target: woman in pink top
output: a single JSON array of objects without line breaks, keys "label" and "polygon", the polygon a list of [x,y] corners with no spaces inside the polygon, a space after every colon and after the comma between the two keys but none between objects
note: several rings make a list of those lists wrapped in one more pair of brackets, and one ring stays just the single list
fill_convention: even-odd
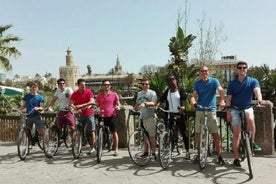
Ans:
[{"label": "woman in pink top", "polygon": [[119,140],[117,132],[117,126],[118,122],[116,114],[116,110],[120,110],[120,105],[119,98],[116,92],[111,91],[111,85],[109,80],[104,80],[102,83],[102,92],[97,95],[96,102],[97,106],[100,107],[100,113],[103,109],[104,113],[104,122],[106,126],[108,126],[113,136],[114,141],[114,145],[115,151],[113,155],[116,156],[118,156],[118,148]]}]

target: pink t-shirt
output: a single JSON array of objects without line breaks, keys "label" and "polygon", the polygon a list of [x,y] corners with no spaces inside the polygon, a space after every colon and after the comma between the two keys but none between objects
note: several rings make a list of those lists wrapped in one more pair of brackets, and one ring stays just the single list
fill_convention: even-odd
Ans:
[{"label": "pink t-shirt", "polygon": [[[94,96],[93,92],[89,89],[84,89],[83,93],[79,93],[81,92],[78,90],[74,91],[73,94],[72,94],[70,99],[74,101],[76,106],[77,105],[83,104],[89,102],[91,98],[94,98]],[[81,112],[80,116],[87,116],[92,115],[94,114],[94,110],[91,108],[85,108],[83,109],[82,110],[82,114]]]},{"label": "pink t-shirt", "polygon": [[111,91],[107,94],[109,95],[104,95],[104,93],[99,93],[101,94],[97,95],[96,102],[99,104],[100,110],[104,110],[104,117],[109,117],[114,116],[116,115],[116,111],[114,105],[115,107],[119,99],[117,93]]}]

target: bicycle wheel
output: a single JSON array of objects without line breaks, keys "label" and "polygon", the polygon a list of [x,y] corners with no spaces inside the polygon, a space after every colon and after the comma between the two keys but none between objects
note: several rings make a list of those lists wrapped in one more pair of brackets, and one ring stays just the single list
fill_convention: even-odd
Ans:
[{"label": "bicycle wheel", "polygon": [[[148,138],[142,130],[138,130],[140,131],[135,131],[130,135],[128,145],[128,149],[129,155],[131,159],[136,165],[143,166],[149,163],[150,159],[151,152],[151,148],[150,143]],[[149,150],[145,150],[144,148],[144,145],[145,143],[148,149]],[[144,154],[145,153],[147,154]]]},{"label": "bicycle wheel", "polygon": [[240,158],[240,162],[244,161],[246,157],[245,144],[244,142],[246,141],[241,141],[245,139],[243,138],[242,138],[240,139],[239,148]]},{"label": "bicycle wheel", "polygon": [[49,131],[45,131],[44,138],[44,152],[46,157],[51,158],[55,155],[58,149],[59,145],[59,136],[57,127],[54,125],[47,130]]},{"label": "bicycle wheel", "polygon": [[66,148],[68,148],[72,147],[72,137],[70,129],[68,126],[65,126],[64,130],[63,131],[63,140]]},{"label": "bicycle wheel", "polygon": [[17,147],[18,155],[21,160],[25,160],[29,151],[29,147],[30,141],[27,130],[23,129],[21,129],[19,133],[19,135],[17,141]]},{"label": "bicycle wheel", "polygon": [[103,137],[104,137],[103,133],[103,129],[101,126],[98,130],[97,145],[96,149],[97,153],[97,163],[100,163],[101,161],[102,154],[103,150]]},{"label": "bicycle wheel", "polygon": [[160,164],[163,169],[167,169],[172,161],[172,141],[169,132],[165,131],[160,135],[159,144],[159,151],[158,149],[159,160]]},{"label": "bicycle wheel", "polygon": [[81,153],[82,143],[83,131],[81,127],[79,126],[78,125],[74,133],[72,143],[72,149],[73,157],[76,159],[78,159]]},{"label": "bicycle wheel", "polygon": [[253,155],[251,147],[251,142],[250,142],[248,134],[245,137],[245,144],[246,154],[248,166],[250,177],[251,178],[253,178]]},{"label": "bicycle wheel", "polygon": [[108,137],[107,144],[107,149],[109,153],[111,150],[112,150],[114,142],[113,135],[109,132],[107,132]]},{"label": "bicycle wheel", "polygon": [[209,133],[207,127],[202,127],[200,138],[199,156],[199,166],[202,171],[206,166],[207,157],[208,153],[208,143]]},{"label": "bicycle wheel", "polygon": [[177,136],[178,136],[175,144],[176,150],[179,156],[181,153],[182,153],[185,148],[183,137],[181,133],[180,132],[179,130]]},{"label": "bicycle wheel", "polygon": [[211,154],[216,154],[214,147],[214,141],[212,136],[210,135],[209,134],[208,148],[207,156],[209,157],[213,155]]},{"label": "bicycle wheel", "polygon": [[[37,141],[37,143],[40,149],[44,151],[44,137],[41,137],[38,132],[38,129],[36,128],[35,138]],[[44,135],[46,131],[47,133],[48,131],[48,126],[47,125],[43,123],[44,129]]]}]

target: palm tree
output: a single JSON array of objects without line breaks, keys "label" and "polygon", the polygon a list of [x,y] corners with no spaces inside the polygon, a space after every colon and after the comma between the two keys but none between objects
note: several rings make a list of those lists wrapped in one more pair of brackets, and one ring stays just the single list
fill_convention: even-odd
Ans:
[{"label": "palm tree", "polygon": [[259,66],[253,67],[252,66],[248,72],[248,75],[253,77],[257,79],[260,83],[261,88],[263,96],[263,98],[267,100],[271,100],[274,104],[275,103],[276,93],[276,73],[272,73],[268,65],[265,64],[265,65],[258,67]]},{"label": "palm tree", "polygon": [[177,35],[171,38],[168,47],[169,45],[169,51],[170,51],[172,56],[173,56],[170,63],[168,67],[169,71],[177,78],[180,85],[180,86],[183,85],[183,78],[185,75],[185,71],[187,67],[188,54],[188,50],[192,45],[193,40],[197,37],[191,34],[185,37],[185,36],[181,27],[178,26],[176,34]]},{"label": "palm tree", "polygon": [[8,29],[12,27],[12,25],[3,25],[5,26],[0,26],[0,68],[4,69],[4,70],[8,71],[12,70],[12,66],[9,59],[7,58],[11,57],[15,57],[15,58],[21,55],[21,52],[14,47],[12,47],[10,46],[11,42],[17,42],[21,40],[20,38],[11,34],[5,35],[4,34]]}]

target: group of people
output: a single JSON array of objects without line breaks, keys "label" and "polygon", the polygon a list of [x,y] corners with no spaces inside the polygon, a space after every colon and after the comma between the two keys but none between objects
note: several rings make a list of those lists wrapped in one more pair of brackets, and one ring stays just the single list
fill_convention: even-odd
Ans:
[{"label": "group of people", "polygon": [[[201,130],[201,123],[203,123],[204,114],[204,110],[194,104],[209,108],[208,113],[208,128],[213,137],[219,164],[224,164],[224,160],[222,157],[222,145],[218,132],[219,128],[216,113],[218,103],[219,108],[230,107],[227,111],[227,121],[232,124],[233,134],[233,140],[234,166],[241,167],[239,160],[239,151],[238,151],[241,128],[239,117],[239,111],[245,109],[248,128],[252,135],[253,149],[258,150],[262,149],[255,143],[255,129],[254,114],[252,106],[252,99],[255,97],[259,104],[264,104],[260,88],[259,82],[254,78],[247,76],[248,66],[246,62],[237,62],[237,74],[235,78],[229,82],[227,90],[226,103],[225,100],[225,93],[219,81],[215,78],[209,76],[210,72],[207,66],[201,66],[199,72],[199,79],[195,81],[190,101],[191,108],[196,109],[195,130],[195,144],[198,149]],[[109,80],[102,81],[102,92],[98,94],[95,101],[93,92],[85,87],[85,79],[80,79],[77,81],[78,89],[74,91],[69,87],[66,87],[64,78],[57,81],[58,87],[50,103],[48,108],[52,108],[58,98],[59,102],[58,122],[58,128],[61,128],[63,122],[67,122],[71,128],[71,132],[74,132],[75,125],[73,113],[67,107],[75,109],[79,114],[79,123],[88,123],[91,136],[90,146],[91,148],[91,153],[95,153],[95,126],[94,113],[92,105],[97,105],[100,109],[104,110],[104,119],[106,126],[109,126],[114,139],[114,156],[118,156],[118,146],[119,140],[117,132],[118,122],[115,110],[119,110],[121,105],[117,93],[111,91],[111,84]],[[188,137],[186,131],[185,117],[186,103],[188,96],[186,90],[178,85],[177,80],[174,75],[167,75],[167,88],[163,94],[158,98],[155,91],[150,89],[150,83],[149,79],[145,78],[141,81],[142,90],[138,92],[134,109],[140,110],[140,118],[146,130],[148,131],[152,148],[152,155],[156,160],[156,111],[161,104],[165,102],[165,108],[173,113],[169,121],[171,126],[175,123],[182,135],[186,152],[184,158],[190,160],[190,155],[189,151],[190,147]],[[44,135],[41,119],[38,111],[44,109],[44,98],[38,94],[38,85],[34,82],[30,87],[30,93],[24,96],[22,106],[18,109],[23,110],[26,106],[29,113],[32,109],[36,111],[36,113],[31,114],[28,120],[30,125],[34,122],[38,128],[41,135]],[[219,96],[219,101],[217,104],[217,93]],[[145,150],[144,155],[149,155]],[[174,114],[181,114],[179,115],[174,117]]]},{"label": "group of people", "polygon": [[[118,148],[119,140],[117,132],[117,120],[116,111],[120,109],[120,104],[118,94],[112,91],[110,81],[106,80],[102,81],[102,90],[97,96],[96,101],[93,93],[90,89],[86,88],[86,83],[84,79],[78,79],[77,84],[79,89],[73,91],[71,87],[66,87],[65,80],[61,78],[57,80],[58,87],[47,109],[52,109],[56,101],[59,100],[58,118],[57,125],[60,130],[65,122],[70,128],[71,133],[73,134],[75,130],[75,118],[73,113],[71,109],[74,109],[78,114],[78,121],[83,124],[87,123],[89,133],[91,134],[91,140],[89,141],[90,149],[89,154],[95,154],[95,132],[96,128],[94,115],[94,111],[92,107],[95,105],[104,111],[104,121],[105,125],[109,127],[114,139],[114,156],[118,156]],[[38,84],[33,82],[30,86],[30,93],[26,94],[23,98],[23,102],[19,110],[22,110],[26,108],[26,113],[30,112],[34,109],[34,113],[30,114],[27,121],[28,123],[28,127],[31,128],[34,122],[38,129],[41,136],[43,136],[44,132],[43,125],[39,111],[44,109],[44,97],[38,93]]]},{"label": "group of people", "polygon": [[[222,157],[222,143],[218,132],[219,128],[218,122],[216,114],[217,106],[220,108],[228,107],[226,121],[232,124],[233,136],[233,145],[234,161],[233,163],[235,167],[241,167],[239,157],[239,144],[241,128],[239,113],[241,110],[245,109],[246,115],[246,120],[248,124],[248,128],[252,135],[252,146],[254,150],[262,150],[255,142],[255,129],[254,114],[252,106],[252,100],[255,98],[260,105],[266,103],[263,101],[259,83],[257,79],[247,76],[248,64],[242,61],[237,63],[237,74],[233,80],[229,82],[227,90],[226,103],[225,100],[225,93],[219,81],[215,78],[209,76],[210,72],[207,66],[201,66],[199,72],[199,79],[195,81],[192,94],[190,100],[190,105],[192,109],[196,109],[195,128],[195,144],[198,149],[201,130],[201,126],[204,118],[204,109],[199,107],[208,107],[208,128],[213,137],[215,145],[216,152],[218,156],[217,160],[219,164],[225,164],[224,160]],[[167,81],[168,87],[158,101],[156,94],[157,93],[150,89],[150,82],[147,78],[142,80],[142,91],[138,92],[135,108],[140,109],[140,117],[146,130],[148,131],[152,148],[152,155],[155,159],[156,147],[156,142],[155,138],[156,134],[156,126],[155,111],[157,110],[161,103],[165,102],[165,108],[173,113],[169,121],[171,127],[175,122],[182,135],[186,151],[184,159],[190,159],[189,147],[190,147],[186,131],[185,117],[183,112],[185,112],[185,104],[187,97],[187,93],[183,87],[179,87],[176,79],[174,75],[167,75]],[[174,117],[174,113],[182,115]],[[144,156],[148,156],[148,152],[144,152]],[[217,104],[217,93],[219,97],[219,101]],[[194,159],[198,160],[198,156]],[[196,106],[198,103],[200,106]],[[146,147],[144,150],[148,150]]]}]

